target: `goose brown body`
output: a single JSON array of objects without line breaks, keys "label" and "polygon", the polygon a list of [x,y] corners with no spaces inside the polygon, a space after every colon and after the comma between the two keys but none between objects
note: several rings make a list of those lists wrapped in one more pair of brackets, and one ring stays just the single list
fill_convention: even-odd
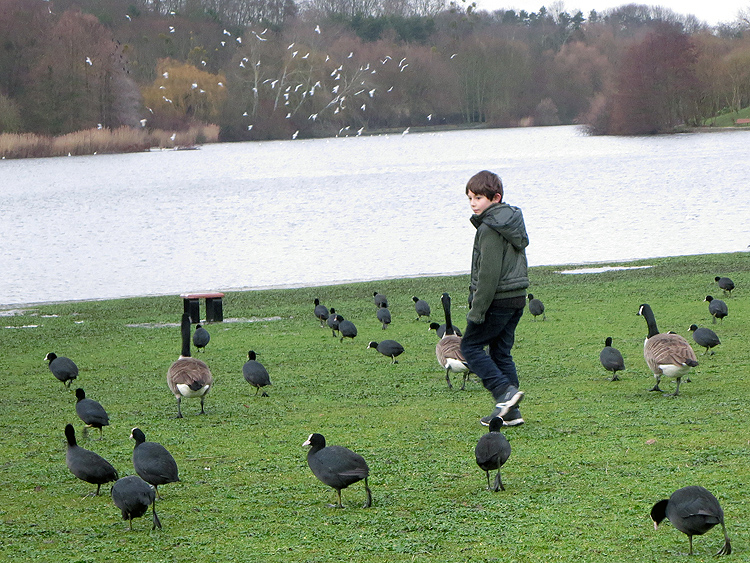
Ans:
[{"label": "goose brown body", "polygon": [[438,362],[446,371],[446,380],[449,388],[452,389],[452,384],[450,378],[450,373],[463,373],[463,380],[461,389],[465,390],[466,383],[470,370],[460,349],[461,343],[461,337],[454,333],[451,316],[451,301],[448,293],[443,293],[441,300],[445,314],[446,320],[445,324],[446,328],[445,333],[436,345],[435,351]]},{"label": "goose brown body", "polygon": [[697,358],[693,349],[683,336],[673,333],[659,333],[652,310],[647,303],[640,306],[638,314],[644,316],[647,322],[649,333],[644,343],[644,358],[649,368],[653,372],[657,384],[650,390],[661,391],[659,384],[662,376],[673,377],[676,382],[676,388],[673,397],[678,395],[681,378],[689,372],[691,368],[698,365]]},{"label": "goose brown body", "polygon": [[177,400],[178,411],[177,418],[182,418],[181,407],[181,398],[186,397],[200,397],[201,405],[201,414],[205,414],[204,407],[205,396],[209,393],[213,384],[213,376],[206,363],[196,358],[191,357],[190,346],[190,318],[188,314],[183,314],[181,323],[182,351],[180,358],[173,363],[168,370],[167,377],[168,386]]}]

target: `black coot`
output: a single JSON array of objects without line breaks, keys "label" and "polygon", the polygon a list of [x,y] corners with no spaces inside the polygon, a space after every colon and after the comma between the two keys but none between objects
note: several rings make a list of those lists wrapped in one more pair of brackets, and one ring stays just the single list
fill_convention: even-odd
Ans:
[{"label": "black coot", "polygon": [[341,490],[358,481],[364,480],[366,495],[366,501],[363,508],[371,507],[372,501],[372,496],[368,485],[369,467],[362,456],[342,446],[327,446],[324,436],[314,432],[303,445],[310,446],[307,457],[308,464],[312,472],[320,481],[336,490],[338,501],[337,508],[343,508],[341,497]]},{"label": "black coot", "polygon": [[100,439],[103,435],[101,427],[109,425],[109,417],[105,410],[100,403],[85,396],[85,391],[81,388],[77,388],[75,392],[77,398],[76,407],[76,412],[79,417],[86,425],[83,432],[85,433],[87,428],[98,428],[100,432]]},{"label": "black coot", "polygon": [[[487,489],[496,492],[499,490],[505,490],[501,480],[500,469],[510,456],[511,452],[511,447],[507,439],[500,431],[504,424],[503,419],[499,417],[495,417],[490,422],[489,431],[480,438],[475,448],[475,452],[476,462],[479,467],[486,472],[487,482]],[[490,479],[489,472],[497,469],[494,485],[490,487]]]},{"label": "black coot", "polygon": [[209,333],[201,324],[197,324],[195,330],[193,334],[193,343],[196,348],[200,350],[204,350],[211,338]]},{"label": "black coot", "polygon": [[707,348],[703,355],[709,352],[710,356],[714,354],[714,351],[710,349],[721,343],[719,338],[713,330],[701,327],[700,329],[696,324],[691,324],[688,330],[692,332],[694,342],[695,341],[699,346]]},{"label": "black coot", "polygon": [[71,424],[67,424],[64,430],[67,442],[66,461],[67,466],[74,476],[88,483],[97,485],[96,493],[91,493],[87,496],[99,495],[101,485],[108,482],[112,482],[118,480],[118,474],[114,467],[102,457],[94,452],[83,448],[77,445],[74,428]]},{"label": "black coot", "polygon": [[392,364],[398,363],[396,357],[404,352],[404,347],[398,342],[394,340],[384,340],[379,343],[374,341],[369,342],[367,349],[374,348],[380,353],[392,359]]},{"label": "black coot", "polygon": [[144,433],[138,428],[134,428],[131,433],[131,437],[136,441],[132,457],[133,465],[136,472],[143,480],[155,487],[156,495],[161,498],[158,491],[158,486],[179,481],[178,468],[174,458],[166,448],[157,442],[146,442]]},{"label": "black coot", "polygon": [[[243,366],[243,376],[247,382],[256,388],[256,395],[266,386],[271,385],[270,377],[267,370],[261,363],[256,360],[257,356],[253,350],[250,350],[247,355],[248,360]],[[264,397],[268,397],[268,395],[263,389],[261,396]]]},{"label": "black coot", "polygon": [[651,515],[655,529],[666,517],[672,523],[675,528],[688,536],[690,548],[689,554],[693,555],[692,535],[703,535],[717,524],[721,524],[724,533],[725,543],[716,555],[731,555],[731,544],[725,527],[723,510],[715,496],[706,489],[699,486],[688,486],[675,491],[669,498],[658,501],[651,510]]},{"label": "black coot", "polygon": [[59,357],[54,353],[48,353],[44,360],[49,362],[49,368],[55,377],[59,380],[69,389],[72,381],[77,378],[79,371],[77,366],[73,361],[66,357]]},{"label": "black coot", "polygon": [[605,345],[600,354],[600,361],[602,365],[607,371],[611,371],[613,374],[611,381],[618,381],[619,379],[617,372],[625,369],[624,359],[620,351],[616,348],[612,347],[612,337],[607,337],[605,340]]},{"label": "black coot", "polygon": [[431,317],[431,309],[429,304],[425,300],[421,299],[414,295],[412,298],[415,304],[415,310],[418,316],[416,320],[420,320],[422,316]]},{"label": "black coot", "polygon": [[162,526],[155,510],[155,501],[156,495],[153,487],[137,476],[131,475],[120,479],[112,486],[111,495],[114,503],[121,511],[123,520],[129,520],[129,529],[132,530],[132,519],[140,517],[144,515],[150,506],[152,507],[152,519],[153,523],[152,530],[163,527]]}]

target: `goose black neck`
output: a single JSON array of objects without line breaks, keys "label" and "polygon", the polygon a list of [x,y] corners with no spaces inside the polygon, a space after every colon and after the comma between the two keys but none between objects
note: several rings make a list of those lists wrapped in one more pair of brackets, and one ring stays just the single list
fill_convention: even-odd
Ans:
[{"label": "goose black neck", "polygon": [[641,306],[641,314],[646,320],[649,331],[648,334],[648,338],[650,338],[660,333],[659,332],[655,319],[653,312],[649,305],[645,304]]},{"label": "goose black neck", "polygon": [[191,355],[190,341],[191,335],[191,322],[189,314],[183,314],[181,322],[181,334],[182,346],[181,357],[190,357]]},{"label": "goose black neck", "polygon": [[448,293],[443,293],[441,300],[444,309],[446,325],[445,335],[453,335],[455,334],[453,329],[451,313],[451,301]]}]

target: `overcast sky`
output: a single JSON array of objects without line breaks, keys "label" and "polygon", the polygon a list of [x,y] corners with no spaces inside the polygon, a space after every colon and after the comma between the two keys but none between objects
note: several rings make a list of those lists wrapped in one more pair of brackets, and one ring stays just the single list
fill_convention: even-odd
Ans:
[{"label": "overcast sky", "polygon": [[563,4],[565,11],[572,14],[580,10],[587,17],[592,8],[598,12],[632,3],[666,7],[679,14],[691,14],[711,25],[719,23],[729,23],[736,20],[737,12],[742,8],[750,10],[750,0],[664,0],[652,2],[648,1],[596,0],[566,0],[562,3],[558,0],[547,1],[541,0],[475,0],[478,8],[490,11],[501,9],[525,10],[529,12],[538,12],[540,7],[545,6],[549,9],[553,5]]}]

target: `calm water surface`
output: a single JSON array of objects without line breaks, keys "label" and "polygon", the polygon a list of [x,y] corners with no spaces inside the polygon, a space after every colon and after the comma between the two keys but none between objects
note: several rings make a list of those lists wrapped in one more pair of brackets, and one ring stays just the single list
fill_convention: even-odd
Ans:
[{"label": "calm water surface", "polygon": [[531,242],[527,255],[532,265],[567,264],[746,250],[750,241],[750,169],[747,165],[750,131],[737,131],[634,138],[586,137],[574,127],[560,127],[429,133],[370,137],[208,145],[197,151],[157,151],[137,154],[0,161],[0,305],[260,287],[313,285],[393,277],[467,272],[474,235],[463,187],[470,176],[484,168],[498,172],[505,183],[506,202],[523,207]]}]

